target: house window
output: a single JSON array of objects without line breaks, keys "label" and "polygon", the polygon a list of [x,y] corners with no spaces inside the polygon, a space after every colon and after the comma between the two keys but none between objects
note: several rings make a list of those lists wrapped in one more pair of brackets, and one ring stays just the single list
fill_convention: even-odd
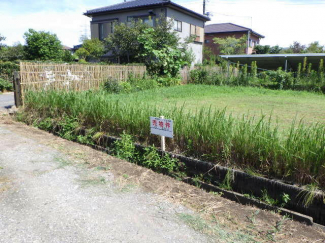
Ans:
[{"label": "house window", "polygon": [[140,20],[144,23],[152,27],[153,27],[153,17],[151,16],[128,16],[127,19],[128,25],[133,21],[138,22]]},{"label": "house window", "polygon": [[190,28],[190,34],[191,36],[195,36],[194,42],[198,42],[202,43],[203,41],[203,32],[204,34],[203,28],[199,27],[200,26],[191,25]]},{"label": "house window", "polygon": [[252,39],[249,39],[249,47],[253,47],[254,46],[253,43]]},{"label": "house window", "polygon": [[210,40],[205,40],[206,45],[207,44],[210,43]]},{"label": "house window", "polygon": [[110,33],[114,33],[114,28],[115,22],[111,22],[110,25]]},{"label": "house window", "polygon": [[177,20],[174,20],[174,30],[177,31],[182,32],[182,22]]},{"label": "house window", "polygon": [[99,31],[99,40],[103,40],[104,38],[104,24],[103,23],[99,23],[98,25]]}]

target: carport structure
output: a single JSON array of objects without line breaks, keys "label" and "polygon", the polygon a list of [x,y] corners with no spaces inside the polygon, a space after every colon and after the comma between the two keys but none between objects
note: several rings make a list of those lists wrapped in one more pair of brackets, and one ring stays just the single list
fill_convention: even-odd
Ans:
[{"label": "carport structure", "polygon": [[317,70],[321,59],[325,60],[325,53],[305,53],[303,54],[263,54],[241,55],[221,55],[219,56],[231,63],[238,63],[238,62],[242,65],[251,65],[252,61],[256,61],[258,68],[262,69],[271,70],[275,70],[281,67],[286,71],[295,71],[297,68],[299,63],[303,63],[305,57],[307,57],[307,62],[312,64],[312,69]]}]

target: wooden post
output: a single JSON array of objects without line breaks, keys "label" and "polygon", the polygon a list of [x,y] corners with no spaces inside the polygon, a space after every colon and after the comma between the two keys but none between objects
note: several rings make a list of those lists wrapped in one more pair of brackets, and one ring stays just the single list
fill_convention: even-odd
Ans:
[{"label": "wooden post", "polygon": [[20,79],[20,75],[18,71],[14,71],[13,78],[14,93],[15,105],[17,107],[22,106],[22,102],[21,89]]},{"label": "wooden post", "polygon": [[[161,136],[161,149],[164,153],[166,149],[165,148],[165,136]],[[164,119],[164,116],[160,116],[161,119]]]}]

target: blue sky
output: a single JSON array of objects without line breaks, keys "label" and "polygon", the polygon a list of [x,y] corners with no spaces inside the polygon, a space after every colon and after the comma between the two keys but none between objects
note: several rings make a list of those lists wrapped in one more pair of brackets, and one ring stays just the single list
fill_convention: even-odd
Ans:
[{"label": "blue sky", "polygon": [[[294,41],[298,41],[303,44],[307,44],[313,41],[318,41],[325,46],[325,0],[208,0],[207,5],[207,11],[212,13],[211,21],[206,24],[230,22],[248,27],[261,34],[267,37],[262,40],[261,44],[288,46]],[[37,30],[43,30],[56,33],[63,44],[70,46],[78,44],[80,35],[89,31],[89,18],[82,15],[86,10],[122,2],[124,0],[77,0],[73,1],[69,0],[0,0],[0,34],[7,37],[6,43],[10,45],[17,42],[24,43],[23,34],[30,28]],[[202,0],[173,0],[177,3],[196,11],[202,11]]]}]

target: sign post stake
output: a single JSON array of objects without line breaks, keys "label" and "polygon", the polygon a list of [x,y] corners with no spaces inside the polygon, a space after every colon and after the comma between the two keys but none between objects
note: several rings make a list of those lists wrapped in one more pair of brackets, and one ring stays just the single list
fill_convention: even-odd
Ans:
[{"label": "sign post stake", "polygon": [[162,138],[160,138],[161,144],[161,148],[162,152],[165,152],[166,150],[165,138],[167,137],[169,138],[173,138],[173,120],[163,118],[165,117],[163,116],[159,116],[161,117],[150,117],[150,130],[151,134],[158,135]]},{"label": "sign post stake", "polygon": [[[161,149],[164,153],[165,151],[165,136],[161,136]],[[160,116],[161,119],[164,119],[164,116]]]}]

